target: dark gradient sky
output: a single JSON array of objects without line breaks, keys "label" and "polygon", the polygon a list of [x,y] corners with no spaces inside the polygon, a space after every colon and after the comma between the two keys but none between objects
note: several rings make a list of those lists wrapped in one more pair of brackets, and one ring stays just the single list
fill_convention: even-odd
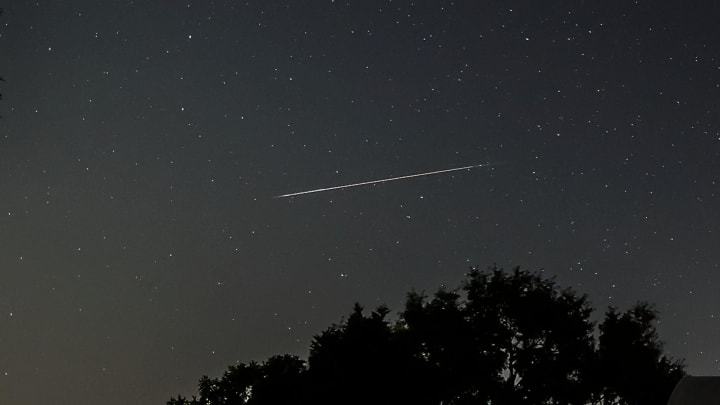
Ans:
[{"label": "dark gradient sky", "polygon": [[[660,332],[671,355],[686,358],[691,374],[718,374],[720,368],[720,101],[720,3],[668,1],[329,1],[5,1],[0,22],[0,92],[0,382],[0,402],[18,404],[160,404],[176,393],[191,394],[200,375],[218,376],[228,365],[286,352],[305,355],[311,336],[348,314],[354,301],[400,309],[407,290],[458,284],[469,265],[541,268],[561,284],[588,294],[595,308],[626,307],[638,300],[654,301],[661,315]],[[276,200],[275,195],[488,162],[495,166]]]}]

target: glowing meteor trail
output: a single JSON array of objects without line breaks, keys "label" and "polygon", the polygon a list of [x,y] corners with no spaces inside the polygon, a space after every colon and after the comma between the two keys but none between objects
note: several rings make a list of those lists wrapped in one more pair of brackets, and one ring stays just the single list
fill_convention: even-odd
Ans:
[{"label": "glowing meteor trail", "polygon": [[480,164],[461,167],[428,172],[406,175],[383,179],[362,182],[344,185],[316,189],[280,195],[273,197],[274,198],[284,198],[328,191],[348,188],[369,185],[417,177],[433,175],[456,171],[465,170],[481,167],[489,166],[492,164]]}]

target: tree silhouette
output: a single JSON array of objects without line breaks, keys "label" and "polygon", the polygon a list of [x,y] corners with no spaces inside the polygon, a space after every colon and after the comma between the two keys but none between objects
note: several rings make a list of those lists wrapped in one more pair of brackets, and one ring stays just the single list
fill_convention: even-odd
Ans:
[{"label": "tree silhouette", "polygon": [[459,289],[454,290],[440,289],[429,299],[424,293],[410,292],[404,308],[395,324],[387,320],[390,310],[383,305],[366,316],[358,303],[346,319],[315,336],[312,342],[307,363],[295,356],[275,356],[260,364],[254,362],[229,367],[220,379],[203,376],[199,382],[198,397],[169,399],[168,405],[363,404],[517,404],[597,404],[660,405],[666,402],[674,386],[684,374],[684,365],[665,356],[655,326],[657,314],[648,304],[640,303],[623,313],[609,307],[595,339],[596,327],[590,320],[592,309],[586,297],[558,286],[540,272],[529,272],[516,268],[510,272],[493,267],[483,271],[473,267]]},{"label": "tree silhouette", "polygon": [[198,386],[199,397],[188,399],[180,395],[176,398],[172,398],[166,403],[170,405],[196,405],[200,404],[225,405],[248,404],[254,405],[261,404],[275,404],[279,405],[305,403],[307,385],[305,380],[307,368],[304,361],[295,356],[287,355],[278,355],[270,358],[265,362],[261,364],[254,362],[229,367],[220,379],[214,379],[204,376],[200,379]]},{"label": "tree silhouette", "polygon": [[295,356],[287,355],[272,356],[260,369],[262,378],[255,381],[251,388],[251,401],[246,402],[252,404],[270,404],[285,405],[303,403],[307,403],[307,370],[305,361],[302,360]]},{"label": "tree silhouette", "polygon": [[402,347],[386,317],[390,311],[382,305],[368,316],[363,315],[363,308],[356,303],[352,313],[341,325],[335,325],[315,337],[311,345],[308,359],[311,382],[313,387],[313,403],[324,404],[365,404],[372,403],[379,404],[402,403],[412,398],[414,386],[408,386],[406,377],[412,370],[409,355]]},{"label": "tree silhouette", "polygon": [[648,303],[640,302],[622,314],[618,313],[616,308],[609,308],[602,323],[599,327],[600,331],[598,351],[599,363],[598,371],[602,372],[601,380],[604,384],[603,395],[606,401],[612,403],[619,398],[629,405],[640,405],[665,403],[669,397],[674,386],[684,374],[682,361],[672,360],[663,354],[663,345],[656,332],[657,313]]},{"label": "tree silhouette", "polygon": [[443,400],[447,403],[465,403],[475,401],[485,402],[491,398],[492,387],[498,383],[496,371],[502,366],[502,362],[494,351],[485,351],[488,341],[487,337],[489,330],[476,331],[468,321],[467,312],[460,300],[460,294],[439,289],[429,303],[424,295],[412,292],[408,295],[404,311],[400,314],[401,320],[398,324],[398,333],[405,345],[411,352],[415,367],[419,389],[423,390],[422,397],[427,399],[429,403],[436,404]]},{"label": "tree silhouette", "polygon": [[496,376],[500,383],[492,401],[509,404],[528,403],[578,404],[587,401],[591,394],[586,383],[588,376],[587,366],[594,354],[593,323],[589,320],[592,310],[584,296],[578,296],[569,289],[560,290],[552,279],[545,279],[538,273],[531,273],[515,268],[510,274],[494,267],[485,273],[473,268],[463,288],[467,293],[467,306],[468,316],[476,334],[486,334],[487,348],[503,363]]}]

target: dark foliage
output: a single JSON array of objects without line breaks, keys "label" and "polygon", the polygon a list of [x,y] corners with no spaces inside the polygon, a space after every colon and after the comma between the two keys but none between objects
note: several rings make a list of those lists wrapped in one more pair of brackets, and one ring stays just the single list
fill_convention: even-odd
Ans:
[{"label": "dark foliage", "polygon": [[220,379],[214,379],[204,376],[200,379],[198,389],[199,397],[194,396],[190,399],[179,396],[168,401],[167,405],[189,405],[210,404],[217,405],[252,404],[292,404],[305,403],[305,388],[307,384],[306,363],[295,356],[284,355],[270,357],[266,362],[260,364],[253,362],[236,366],[230,366]]},{"label": "dark foliage", "polygon": [[600,332],[598,353],[604,385],[603,390],[604,397],[609,401],[621,399],[628,405],[638,405],[666,403],[676,383],[684,374],[684,366],[682,362],[670,359],[662,353],[662,344],[654,326],[657,320],[657,313],[648,303],[639,303],[621,315],[615,308],[608,309],[603,323],[599,326]]},{"label": "dark foliage", "polygon": [[313,338],[307,363],[293,355],[275,356],[260,364],[253,362],[230,367],[221,378],[201,377],[197,396],[190,399],[179,396],[168,401],[168,405],[363,404],[560,404],[603,404],[658,405],[665,404],[675,384],[684,374],[683,364],[664,355],[655,327],[657,313],[647,304],[641,302],[622,314],[610,307],[599,327],[599,339],[595,338],[595,325],[589,320],[592,310],[586,297],[558,287],[552,279],[516,268],[510,273],[494,267],[484,271],[473,268],[460,288],[451,292],[442,288],[431,297],[411,291],[397,323],[387,321],[389,309],[380,307],[366,316],[358,303],[346,320],[329,328]]},{"label": "dark foliage", "polygon": [[[347,397],[342,401],[347,404],[396,403],[403,400],[402,390],[397,377],[409,371],[405,366],[405,359],[386,319],[389,310],[382,306],[368,316],[363,316],[362,307],[356,304],[353,312],[343,324],[334,326],[317,336],[312,343],[308,362],[313,390],[313,403],[330,404],[337,403],[337,398]],[[346,397],[352,391],[352,396]]]}]

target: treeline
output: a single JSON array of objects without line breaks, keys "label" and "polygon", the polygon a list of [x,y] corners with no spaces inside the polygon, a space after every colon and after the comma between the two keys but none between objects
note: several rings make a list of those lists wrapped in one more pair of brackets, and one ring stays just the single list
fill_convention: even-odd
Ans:
[{"label": "treeline", "polygon": [[292,355],[276,355],[261,363],[253,362],[231,366],[220,378],[201,377],[197,396],[170,398],[167,405],[364,404],[533,404],[592,404],[665,405],[677,381],[685,374],[683,362],[666,357],[656,330],[657,313],[648,303],[639,303],[624,312],[609,307],[598,326],[590,320],[593,309],[585,296],[560,287],[540,273],[515,269],[509,272],[493,267],[486,270],[472,269],[457,290],[440,289],[431,297],[415,292],[408,293],[404,309],[395,323],[388,320],[389,308],[380,307],[366,315],[358,303],[348,318],[313,337],[307,361]]}]

